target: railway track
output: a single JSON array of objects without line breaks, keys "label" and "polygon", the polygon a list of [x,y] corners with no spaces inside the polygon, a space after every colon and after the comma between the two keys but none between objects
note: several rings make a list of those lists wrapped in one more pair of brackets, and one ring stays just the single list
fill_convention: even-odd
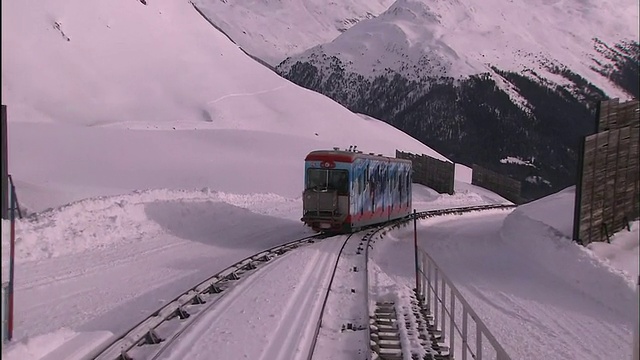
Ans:
[{"label": "railway track", "polygon": [[172,342],[193,324],[195,320],[222,300],[227,292],[236,286],[239,281],[254,273],[264,265],[294,249],[317,242],[330,236],[322,234],[317,234],[292,241],[260,252],[244,259],[234,264],[190,289],[167,304],[139,323],[131,329],[103,348],[96,350],[90,357],[96,360],[130,360],[156,358],[164,352]]},{"label": "railway track", "polygon": [[[291,345],[304,338],[311,339],[309,347],[299,352],[296,358],[309,360],[326,358],[319,349],[332,348],[323,345],[322,330],[331,331],[330,327],[340,326],[339,331],[347,338],[360,344],[355,355],[362,354],[368,358],[371,351],[377,355],[386,352],[378,346],[376,351],[372,350],[372,341],[371,326],[368,280],[368,252],[380,232],[386,228],[397,227],[410,221],[415,217],[422,218],[451,214],[456,214],[489,209],[514,207],[510,205],[486,205],[420,212],[395,221],[348,235],[340,245],[327,245],[323,257],[315,259],[313,266],[306,266],[310,273],[303,275],[316,286],[323,289],[320,302],[310,291],[297,291],[292,296],[293,310],[284,321],[291,326],[278,326],[276,335]],[[118,360],[161,359],[180,337],[184,336],[189,330],[204,314],[223,311],[233,301],[232,289],[244,281],[251,282],[252,275],[266,264],[292,250],[332,237],[320,234],[300,239],[266,250],[244,259],[195,286],[160,309],[104,348],[96,350],[92,358],[98,360]],[[338,311],[332,306],[333,302],[343,308],[356,309],[342,317],[347,320],[340,324],[323,324],[327,308]],[[286,348],[276,344],[264,349],[262,359],[291,359],[291,354],[281,352]],[[381,358],[395,359],[402,350],[389,350],[386,357]],[[335,278],[341,278],[342,288],[332,290]]]}]

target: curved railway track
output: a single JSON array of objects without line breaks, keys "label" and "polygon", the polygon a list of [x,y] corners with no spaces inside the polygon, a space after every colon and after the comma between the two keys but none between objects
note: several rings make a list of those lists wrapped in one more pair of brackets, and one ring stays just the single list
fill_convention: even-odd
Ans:
[{"label": "curved railway track", "polygon": [[[215,311],[224,311],[225,295],[236,286],[258,270],[265,264],[294,249],[331,237],[327,235],[319,234],[299,239],[261,252],[240,261],[190,289],[154,313],[104,348],[96,350],[92,358],[98,360],[123,360],[158,359],[203,315]],[[353,330],[359,330],[368,348],[369,340],[368,251],[376,234],[386,228],[399,226],[415,218],[422,218],[500,208],[511,208],[515,205],[485,205],[426,211],[416,213],[404,218],[353,233],[347,236],[339,249],[334,249],[333,255],[318,259],[317,270],[314,274],[304,275],[318,280],[317,285],[323,287],[322,302],[318,302],[317,316],[306,327],[294,326],[275,331],[282,331],[281,337],[289,341],[297,341],[292,337],[294,333],[307,332],[312,333],[311,344],[306,351],[307,355],[299,358],[309,360],[314,357],[318,338],[326,308],[338,267],[346,247],[352,250],[351,255],[358,255],[360,258],[352,257],[363,268],[360,272],[364,286],[363,297],[358,301],[366,310],[365,323],[351,324]],[[311,294],[293,294],[302,307],[314,306]],[[279,349],[266,348],[264,354],[268,354],[268,359],[290,358]],[[303,321],[304,308],[290,315],[290,322]],[[324,269],[332,269],[325,279],[320,276]],[[355,239],[360,241],[357,245],[346,245],[355,243]],[[350,269],[359,267],[346,264]]]},{"label": "curved railway track", "polygon": [[[157,356],[143,351],[142,357],[134,357],[131,353],[136,352],[138,345],[164,345],[156,348],[152,353],[161,353],[169,344],[166,339],[173,339],[185,331],[196,319],[222,299],[224,294],[236,285],[238,281],[257,271],[263,265],[280,256],[292,250],[328,237],[327,235],[317,234],[292,241],[263,251],[241,260],[188,290],[158,310],[112,342],[105,347],[97,350],[91,355],[91,359],[102,360],[123,360],[146,359],[150,356]],[[160,326],[174,330],[169,336],[162,337],[157,333]]]}]

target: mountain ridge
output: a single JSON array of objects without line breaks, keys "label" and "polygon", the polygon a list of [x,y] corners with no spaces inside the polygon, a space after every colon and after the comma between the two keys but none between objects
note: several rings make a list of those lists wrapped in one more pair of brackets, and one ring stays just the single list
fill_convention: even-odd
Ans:
[{"label": "mountain ridge", "polygon": [[[373,19],[362,21],[330,43],[319,45],[282,62],[276,69],[283,76],[303,86],[331,97],[353,111],[360,112],[382,119],[433,147],[453,160],[469,166],[475,163],[494,169],[523,181],[524,191],[531,200],[574,184],[580,138],[594,131],[595,108],[600,100],[616,97],[624,100],[638,96],[638,70],[640,47],[637,41],[637,5],[625,1],[608,14],[606,6],[614,3],[593,3],[578,1],[539,1],[528,7],[509,1],[493,1],[469,7],[462,1],[398,0],[389,9]],[[536,168],[501,163],[500,158],[511,157],[537,159]],[[471,27],[494,24],[487,32],[472,32]],[[425,21],[428,25],[422,33],[415,31]],[[489,18],[491,7],[499,9],[496,16]],[[606,28],[593,30],[592,23],[602,24]],[[530,10],[529,18],[514,16]],[[559,6],[565,6],[566,13],[556,13]],[[567,14],[581,14],[579,18],[563,17]],[[507,32],[505,24],[510,24],[514,30]],[[444,25],[456,24],[451,30]]]}]

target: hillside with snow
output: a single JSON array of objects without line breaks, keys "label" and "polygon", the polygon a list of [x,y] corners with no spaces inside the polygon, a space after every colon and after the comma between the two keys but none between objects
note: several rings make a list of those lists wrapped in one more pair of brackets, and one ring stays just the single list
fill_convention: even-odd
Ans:
[{"label": "hillside with snow", "polygon": [[[383,119],[424,142],[454,161],[470,165],[475,163],[509,175],[522,181],[528,178],[541,179],[536,183],[523,182],[525,197],[531,199],[557,191],[574,183],[578,146],[581,137],[594,131],[595,109],[600,100],[619,97],[622,101],[639,96],[640,44],[638,40],[638,4],[634,1],[611,2],[555,1],[516,2],[499,0],[476,3],[464,1],[399,0],[376,18],[361,21],[331,42],[318,45],[281,63],[276,69],[280,74],[301,85],[329,96],[352,110]],[[534,168],[501,164],[500,160],[508,156],[537,161]]]},{"label": "hillside with snow", "polygon": [[290,197],[301,195],[304,157],[310,150],[355,145],[364,151],[394,155],[396,149],[445,158],[402,132],[380,121],[356,115],[328,98],[300,87],[278,76],[249,57],[210,24],[187,2],[153,1],[147,5],[134,1],[95,4],[79,1],[54,1],[38,5],[20,1],[2,2],[2,101],[8,108],[9,130],[9,169],[17,184],[22,205],[36,211],[93,196],[118,194],[135,190],[164,188],[197,189],[208,187],[223,191],[246,193],[253,191],[252,181],[261,182],[263,191]]},{"label": "hillside with snow", "polygon": [[612,46],[623,41],[638,40],[638,4],[634,1],[611,2],[557,1],[511,2],[497,0],[471,4],[464,1],[448,2],[425,0],[399,0],[378,17],[361,22],[328,44],[321,44],[287,60],[278,68],[285,73],[296,61],[306,61],[326,71],[330,66],[332,56],[338,58],[344,65],[345,70],[369,77],[389,73],[397,73],[410,81],[426,78],[450,77],[458,80],[481,73],[491,73],[497,82],[500,77],[492,68],[533,75],[542,83],[572,84],[571,79],[564,78],[561,69],[568,69],[604,91],[608,96],[626,99],[630,95],[596,70],[612,61],[598,51],[601,43]]},{"label": "hillside with snow", "polygon": [[274,67],[286,58],[304,51],[316,45],[329,42],[361,20],[374,17],[386,10],[394,0],[376,0],[372,1],[360,0],[341,1],[307,0],[264,1],[254,0],[232,1],[204,0],[193,0],[192,3],[216,26],[247,52]]},{"label": "hillside with snow", "polygon": [[[416,139],[372,117],[354,113],[326,97],[286,81],[248,56],[186,1],[159,0],[142,2],[126,0],[92,3],[80,0],[55,0],[39,3],[11,0],[2,2],[2,101],[8,108],[9,167],[25,217],[16,221],[15,326],[12,341],[2,347],[2,357],[12,360],[74,360],[117,338],[194,285],[234,263],[259,251],[311,234],[300,222],[303,158],[310,149],[357,145],[359,149],[392,155],[396,149],[446,158]],[[577,354],[586,359],[628,355],[633,306],[632,271],[637,268],[638,222],[632,224],[631,232],[617,234],[613,242],[590,249],[580,248],[560,233],[570,224],[572,189],[509,214],[505,211],[433,225],[434,219],[420,223],[423,243],[447,268],[514,358],[536,358],[540,353]],[[221,333],[184,334],[189,353],[207,359],[220,353],[263,356],[262,339],[273,339],[275,329],[285,329],[291,286],[305,289],[303,271],[327,243],[319,242],[273,262],[272,270],[262,269],[259,276],[280,281],[259,281],[256,297],[242,296],[225,315],[208,324]],[[373,271],[378,281],[372,291],[402,297],[411,292],[413,237],[402,228],[376,244]],[[417,211],[506,202],[502,197],[470,184],[470,169],[456,165],[455,195],[443,195],[414,183],[413,204]],[[2,220],[2,281],[8,276],[9,221]],[[246,319],[260,317],[260,325],[247,329],[235,314]],[[248,341],[226,341],[231,334],[243,334]],[[482,281],[482,288],[470,284],[468,274]],[[325,324],[343,324],[335,313]],[[477,252],[496,261],[478,261]],[[518,278],[505,282],[505,274]]]}]

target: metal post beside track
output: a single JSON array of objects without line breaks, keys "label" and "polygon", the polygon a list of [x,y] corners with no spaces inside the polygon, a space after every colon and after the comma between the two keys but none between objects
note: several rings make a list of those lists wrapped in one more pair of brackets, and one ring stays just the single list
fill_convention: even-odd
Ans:
[{"label": "metal post beside track", "polygon": [[10,194],[10,247],[9,272],[9,280],[6,293],[7,298],[7,304],[6,308],[7,316],[7,327],[6,340],[11,341],[13,333],[14,307],[14,289],[15,247],[15,214],[17,203],[15,193],[15,187],[11,183]]},{"label": "metal post beside track", "polygon": [[420,271],[419,267],[418,254],[417,231],[417,218],[416,209],[414,209],[413,212],[414,237],[415,269],[415,280],[416,290],[419,295],[420,293],[420,277],[419,273]]},{"label": "metal post beside track", "polygon": [[[635,306],[636,318],[636,323],[633,338],[633,355],[632,360],[640,360],[640,310]],[[638,276],[638,280],[636,292],[637,296],[637,300],[640,300],[640,276]]]}]

